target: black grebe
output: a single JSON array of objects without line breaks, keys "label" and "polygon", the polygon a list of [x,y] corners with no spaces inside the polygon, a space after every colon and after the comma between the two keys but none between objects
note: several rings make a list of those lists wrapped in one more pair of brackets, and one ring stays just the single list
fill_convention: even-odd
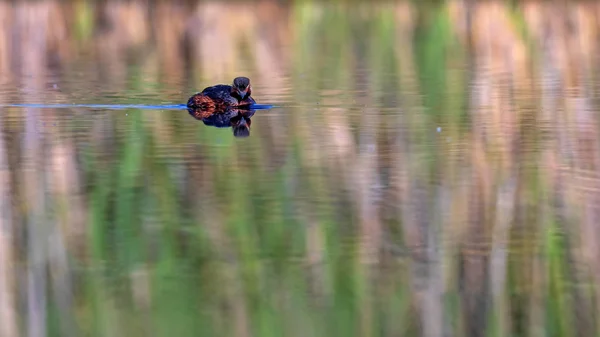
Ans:
[{"label": "black grebe", "polygon": [[246,77],[236,77],[233,81],[232,85],[217,85],[205,88],[202,92],[196,94],[189,98],[186,107],[194,109],[213,110],[217,111],[226,109],[228,107],[233,107],[248,106],[254,104],[255,100],[251,96],[251,87],[250,80]]}]

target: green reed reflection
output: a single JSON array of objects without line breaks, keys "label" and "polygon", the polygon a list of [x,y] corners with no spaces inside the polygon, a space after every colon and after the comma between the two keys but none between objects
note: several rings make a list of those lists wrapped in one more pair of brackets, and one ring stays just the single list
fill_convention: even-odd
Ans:
[{"label": "green reed reflection", "polygon": [[[0,336],[486,336],[592,336],[600,333],[597,308],[600,249],[597,244],[599,144],[595,103],[598,42],[598,4],[573,2],[566,5],[524,2],[340,3],[262,1],[254,3],[153,3],[104,1],[100,2],[0,3],[0,63],[0,181],[0,306]],[[251,137],[236,139],[229,129],[206,127],[182,110],[35,109],[3,106],[16,103],[176,104],[210,84],[229,80],[239,73],[251,77],[256,101],[278,106],[253,115]]]}]

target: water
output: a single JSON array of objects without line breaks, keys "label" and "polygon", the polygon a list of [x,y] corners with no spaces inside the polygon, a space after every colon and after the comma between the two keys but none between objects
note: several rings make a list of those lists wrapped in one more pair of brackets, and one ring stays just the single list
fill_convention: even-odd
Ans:
[{"label": "water", "polygon": [[[154,105],[149,105],[141,104],[137,105],[133,104],[64,104],[46,104],[40,103],[38,104],[10,104],[0,105],[0,107],[12,107],[29,108],[48,109],[81,108],[115,110],[135,109],[144,110],[187,110],[186,104],[176,104]],[[273,107],[272,105],[256,104],[251,106],[253,110],[269,109]]]},{"label": "water", "polygon": [[[599,5],[591,2],[561,4],[442,1],[432,5],[413,2],[348,3],[259,1],[255,2],[160,2],[150,7],[144,2],[0,2],[0,326],[0,336],[591,336],[600,334],[598,322],[600,159],[597,108]],[[236,76],[249,76],[257,106],[250,117],[233,114],[223,120],[197,121],[185,108],[188,97],[210,85],[229,82]]]}]

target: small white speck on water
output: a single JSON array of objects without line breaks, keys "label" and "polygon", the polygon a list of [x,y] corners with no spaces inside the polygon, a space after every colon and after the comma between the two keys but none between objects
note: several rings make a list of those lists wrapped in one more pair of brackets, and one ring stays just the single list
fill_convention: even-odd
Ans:
[{"label": "small white speck on water", "polygon": [[441,127],[437,127],[437,131],[438,133],[441,132]]},{"label": "small white speck on water", "polygon": [[127,116],[128,116],[127,112],[126,115]]}]

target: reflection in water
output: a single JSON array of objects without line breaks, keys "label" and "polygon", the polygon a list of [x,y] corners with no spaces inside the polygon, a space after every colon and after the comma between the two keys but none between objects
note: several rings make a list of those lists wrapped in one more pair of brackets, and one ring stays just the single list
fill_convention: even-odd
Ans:
[{"label": "reflection in water", "polygon": [[218,128],[225,128],[232,127],[234,136],[242,138],[250,136],[251,117],[255,114],[255,109],[245,109],[237,107],[228,107],[223,110],[218,111],[213,109],[188,108],[188,111],[192,117],[203,122],[206,126],[212,126]]},{"label": "reflection in water", "polygon": [[45,104],[38,103],[22,104],[16,104],[0,104],[0,107],[10,107],[27,108],[50,109],[73,108],[87,108],[92,109],[115,110],[137,109],[146,110],[181,110],[186,109],[186,104],[170,104],[158,105],[136,104],[51,104],[53,103]]},{"label": "reflection in water", "polygon": [[[139,1],[0,1],[0,336],[288,336],[292,337],[417,336],[600,336],[600,94],[600,2],[588,1]],[[179,104],[207,84],[227,82],[241,73],[249,77],[258,100],[275,104],[273,111],[253,115],[252,136],[236,142],[230,134],[191,119]],[[251,116],[234,111],[198,117],[209,125],[232,127],[235,135],[248,135]]]}]

